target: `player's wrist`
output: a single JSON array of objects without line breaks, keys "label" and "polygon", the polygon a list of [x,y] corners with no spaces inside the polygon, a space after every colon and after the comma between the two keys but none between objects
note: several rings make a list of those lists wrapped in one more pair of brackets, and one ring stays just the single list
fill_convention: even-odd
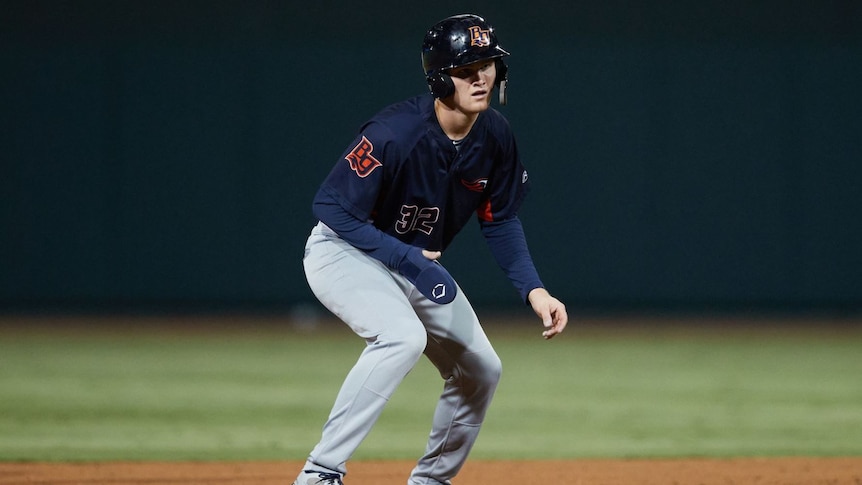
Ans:
[{"label": "player's wrist", "polygon": [[534,304],[536,299],[542,298],[546,298],[550,297],[549,292],[543,287],[539,286],[532,289],[528,292],[527,296],[527,300],[531,305]]}]

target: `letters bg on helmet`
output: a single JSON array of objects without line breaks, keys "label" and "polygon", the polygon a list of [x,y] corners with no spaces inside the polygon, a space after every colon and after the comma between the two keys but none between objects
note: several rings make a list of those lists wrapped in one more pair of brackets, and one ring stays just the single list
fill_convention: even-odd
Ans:
[{"label": "letters bg on helmet", "polygon": [[499,88],[499,104],[506,104],[506,90],[508,67],[501,59],[511,54],[499,46],[493,27],[480,16],[471,14],[463,14],[447,18],[437,23],[425,34],[421,56],[427,83],[434,98],[445,98],[454,94],[454,84],[446,70],[484,60],[495,59],[497,71],[495,85]]}]

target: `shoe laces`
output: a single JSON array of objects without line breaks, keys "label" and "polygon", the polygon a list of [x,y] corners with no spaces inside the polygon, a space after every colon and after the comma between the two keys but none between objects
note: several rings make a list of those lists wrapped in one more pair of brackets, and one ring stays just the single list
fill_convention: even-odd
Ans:
[{"label": "shoe laces", "polygon": [[337,473],[322,472],[317,470],[304,470],[305,473],[317,473],[320,479],[319,484],[324,485],[344,485],[341,479],[341,475]]}]

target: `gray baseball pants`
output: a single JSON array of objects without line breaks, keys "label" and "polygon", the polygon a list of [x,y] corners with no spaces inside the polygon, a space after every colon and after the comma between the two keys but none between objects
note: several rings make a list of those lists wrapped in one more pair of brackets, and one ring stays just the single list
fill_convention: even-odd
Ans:
[{"label": "gray baseball pants", "polygon": [[303,261],[308,284],[320,302],[367,342],[366,347],[344,380],[323,430],[321,439],[308,458],[309,464],[346,474],[346,463],[375,424],[384,407],[398,386],[424,353],[439,371],[444,381],[443,391],[437,404],[425,453],[419,460],[408,481],[409,485],[448,484],[462,467],[477,437],[501,375],[501,362],[486,336],[471,305],[460,288],[454,301],[446,305],[439,305],[428,300],[408,281],[394,270],[346,242],[324,224],[318,223],[308,238]]}]

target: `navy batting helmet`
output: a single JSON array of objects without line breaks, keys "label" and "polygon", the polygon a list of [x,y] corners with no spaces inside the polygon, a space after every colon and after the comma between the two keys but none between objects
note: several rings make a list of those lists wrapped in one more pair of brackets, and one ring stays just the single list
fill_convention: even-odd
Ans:
[{"label": "navy batting helmet", "polygon": [[499,98],[501,105],[506,103],[505,93],[508,68],[501,58],[511,54],[500,47],[493,27],[480,16],[471,14],[463,14],[446,18],[433,26],[425,35],[422,48],[422,62],[429,88],[434,98],[444,98],[454,94],[454,84],[446,70],[484,60],[496,59],[497,75],[495,82],[499,89]]}]

